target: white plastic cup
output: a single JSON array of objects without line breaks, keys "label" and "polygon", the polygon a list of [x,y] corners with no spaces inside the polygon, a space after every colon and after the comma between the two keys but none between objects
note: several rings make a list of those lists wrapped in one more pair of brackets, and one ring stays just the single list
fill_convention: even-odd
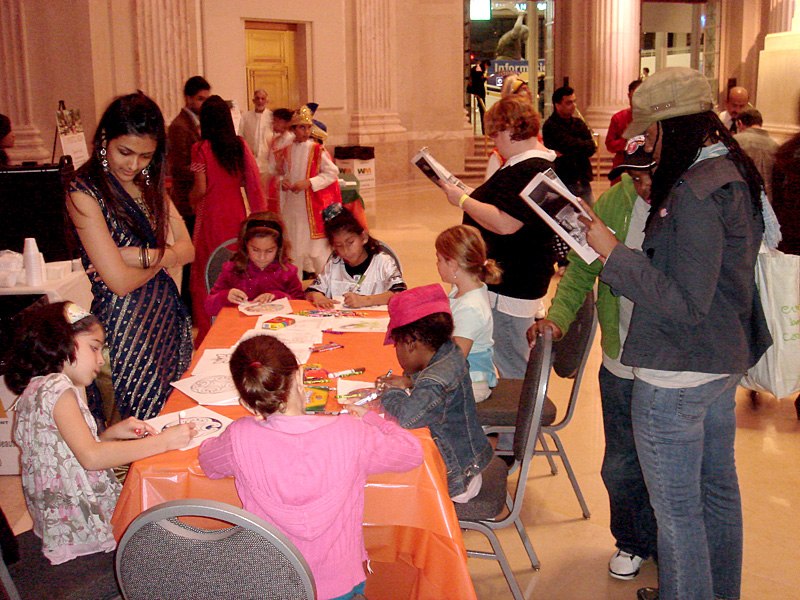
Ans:
[{"label": "white plastic cup", "polygon": [[42,285],[44,278],[44,272],[42,259],[40,254],[38,248],[35,238],[26,238],[24,243],[23,260],[26,276],[27,285],[32,286],[38,286]]}]

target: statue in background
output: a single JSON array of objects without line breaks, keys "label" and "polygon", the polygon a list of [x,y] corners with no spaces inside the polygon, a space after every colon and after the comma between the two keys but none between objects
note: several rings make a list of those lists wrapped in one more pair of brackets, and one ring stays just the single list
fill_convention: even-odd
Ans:
[{"label": "statue in background", "polygon": [[525,12],[519,12],[517,19],[512,29],[503,34],[498,42],[495,54],[497,60],[522,60],[522,48],[527,38],[529,29],[524,23]]}]

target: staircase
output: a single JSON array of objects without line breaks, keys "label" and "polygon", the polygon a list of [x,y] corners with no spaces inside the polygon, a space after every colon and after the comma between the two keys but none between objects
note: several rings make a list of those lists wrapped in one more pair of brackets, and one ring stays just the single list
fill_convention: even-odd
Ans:
[{"label": "staircase", "polygon": [[[460,179],[469,185],[474,187],[483,183],[484,176],[489,154],[494,147],[489,137],[477,135],[467,139],[467,152],[465,158],[465,166],[463,171],[453,173]],[[613,156],[602,145],[592,159],[592,166],[595,179],[607,181],[607,176],[611,169]]]},{"label": "staircase", "polygon": [[467,150],[465,158],[465,167],[463,171],[454,173],[456,176],[467,184],[474,187],[483,183],[483,181],[489,154],[494,147],[490,139],[485,136],[476,135],[467,139]]}]

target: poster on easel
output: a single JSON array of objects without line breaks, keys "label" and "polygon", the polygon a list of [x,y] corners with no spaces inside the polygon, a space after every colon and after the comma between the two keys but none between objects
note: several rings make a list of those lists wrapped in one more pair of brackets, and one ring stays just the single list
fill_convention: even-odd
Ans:
[{"label": "poster on easel", "polygon": [[89,157],[82,123],[79,109],[66,109],[62,104],[56,112],[58,135],[61,145],[63,155],[70,155],[75,169],[87,162]]}]

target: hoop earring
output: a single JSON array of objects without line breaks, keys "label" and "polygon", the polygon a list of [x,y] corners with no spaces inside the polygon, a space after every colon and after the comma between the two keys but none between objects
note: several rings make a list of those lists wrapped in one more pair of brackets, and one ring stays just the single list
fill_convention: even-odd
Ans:
[{"label": "hoop earring", "polygon": [[100,161],[102,166],[105,171],[108,171],[108,161],[106,155],[107,155],[106,148],[102,146],[99,152],[100,156]]},{"label": "hoop earring", "polygon": [[149,163],[148,166],[144,168],[141,172],[142,174],[145,178],[145,186],[150,186],[151,180],[150,182]]}]

